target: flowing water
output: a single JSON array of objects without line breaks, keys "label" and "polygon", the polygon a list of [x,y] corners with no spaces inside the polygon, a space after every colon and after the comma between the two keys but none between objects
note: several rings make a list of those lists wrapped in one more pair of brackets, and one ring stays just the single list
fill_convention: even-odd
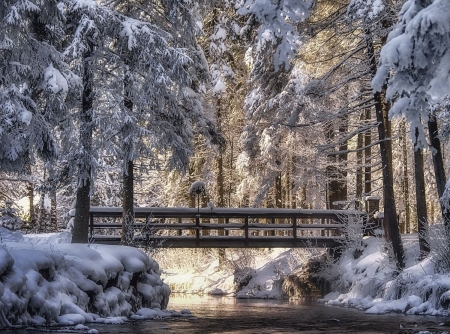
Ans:
[{"label": "flowing water", "polygon": [[[235,299],[228,297],[222,297],[187,295],[172,295],[167,309],[179,310],[188,309],[192,312],[193,317],[173,318],[168,318],[161,320],[142,321],[120,325],[107,325],[87,324],[91,328],[95,328],[102,334],[108,333],[113,334],[129,333],[140,334],[161,333],[166,334],[179,333],[183,334],[200,333],[243,333],[247,334],[298,333],[418,333],[422,332],[441,333],[450,332],[450,318],[423,316],[407,316],[399,314],[375,315],[368,315],[359,310],[321,305],[313,302],[278,300]],[[34,332],[30,330],[6,331],[0,334],[30,334]]]}]

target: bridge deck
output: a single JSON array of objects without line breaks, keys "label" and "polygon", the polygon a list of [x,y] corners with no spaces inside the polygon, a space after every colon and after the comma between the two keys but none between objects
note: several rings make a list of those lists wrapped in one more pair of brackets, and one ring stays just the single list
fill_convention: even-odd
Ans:
[{"label": "bridge deck", "polygon": [[[338,245],[341,238],[341,231],[348,218],[357,219],[363,224],[366,220],[366,213],[358,211],[336,210],[273,209],[237,208],[194,209],[190,208],[160,208],[147,207],[135,209],[136,222],[145,218],[145,222],[135,223],[127,229],[133,233],[133,244],[137,246],[184,248],[268,248],[281,247],[285,248],[296,247],[333,247]],[[120,236],[118,232],[122,229],[122,224],[110,221],[122,217],[122,208],[91,207],[90,214],[90,235],[95,243],[114,244],[120,244]],[[99,218],[103,222],[96,222]]]}]

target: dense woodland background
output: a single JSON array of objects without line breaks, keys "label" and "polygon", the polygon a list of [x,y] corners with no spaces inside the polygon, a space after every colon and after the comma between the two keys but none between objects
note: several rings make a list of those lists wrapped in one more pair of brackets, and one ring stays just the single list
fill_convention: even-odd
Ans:
[{"label": "dense woodland background", "polygon": [[[18,209],[28,228],[40,231],[52,231],[66,227],[72,208],[75,241],[86,241],[89,205],[124,206],[124,223],[133,219],[133,206],[195,206],[195,198],[187,192],[193,181],[203,180],[207,187],[207,196],[202,198],[202,207],[211,202],[220,207],[333,208],[337,200],[355,205],[366,196],[381,196],[384,202],[385,228],[388,240],[399,241],[398,232],[414,232],[442,218],[447,204],[445,173],[448,165],[450,41],[450,7],[445,0],[349,0],[234,0],[210,1],[170,0],[151,1],[117,0],[3,0],[0,7],[0,198],[5,204],[3,210]],[[402,249],[393,247],[400,264]]]}]

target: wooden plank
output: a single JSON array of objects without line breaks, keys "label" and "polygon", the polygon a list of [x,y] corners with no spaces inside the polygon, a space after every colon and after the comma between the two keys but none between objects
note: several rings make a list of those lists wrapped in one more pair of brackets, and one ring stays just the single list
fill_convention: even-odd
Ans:
[{"label": "wooden plank", "polygon": [[[281,247],[286,248],[333,247],[340,245],[339,240],[343,237],[336,237],[332,238],[326,237],[298,237],[295,243],[293,237],[275,237],[271,236],[265,237],[255,237],[249,236],[247,240],[244,236],[240,237],[236,236],[203,236],[198,239],[194,236],[188,237],[184,236],[182,237],[176,236],[170,237],[156,236],[149,236],[149,242],[159,243],[162,240],[161,248],[242,248],[246,247],[253,248],[270,248]],[[100,236],[94,235],[94,243],[107,244],[120,244],[120,236]],[[137,239],[143,242],[145,238]]]},{"label": "wooden plank", "polygon": [[[132,226],[137,229],[141,229],[145,227],[158,230],[165,229],[175,229],[173,230],[188,229],[198,227],[202,229],[209,229],[213,230],[226,229],[231,230],[244,228],[246,224],[240,223],[221,224],[209,223],[200,223],[198,226],[194,223],[155,223],[147,225],[143,223],[137,223]],[[293,224],[275,224],[253,223],[249,223],[248,228],[252,230],[264,230],[287,229],[293,229]],[[297,224],[295,228],[304,230],[325,229],[337,229],[342,228],[342,224]],[[98,223],[93,225],[93,229],[121,229],[122,225],[118,223]]]},{"label": "wooden plank", "polygon": [[[341,216],[350,215],[360,215],[365,217],[366,213],[361,211],[341,210],[324,210],[302,209],[286,209],[264,208],[215,208],[212,210],[208,208],[201,208],[199,211],[201,218],[244,218],[247,216],[257,218],[290,218],[295,216],[301,219],[311,218],[324,219],[335,219],[339,221]],[[198,210],[194,208],[172,208],[150,207],[138,207],[134,209],[136,218],[144,218],[148,217],[161,218],[190,218],[195,219]],[[122,217],[122,207],[98,207],[92,206],[90,210],[94,217]]]}]

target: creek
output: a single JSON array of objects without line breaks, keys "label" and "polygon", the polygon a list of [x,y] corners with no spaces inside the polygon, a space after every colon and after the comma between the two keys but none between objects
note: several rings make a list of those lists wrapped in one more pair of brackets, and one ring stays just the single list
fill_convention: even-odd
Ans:
[{"label": "creek", "polygon": [[[195,295],[173,294],[170,299],[168,309],[178,310],[189,309],[192,313],[192,317],[177,317],[158,320],[140,321],[118,325],[86,324],[91,328],[97,329],[100,334],[117,334],[128,333],[139,334],[162,333],[166,334],[179,333],[183,334],[220,333],[268,334],[277,333],[389,333],[416,333],[422,332],[441,333],[450,332],[450,323],[449,318],[426,316],[406,316],[402,314],[369,315],[360,310],[323,305],[310,301],[269,300],[247,299],[237,299],[230,297],[200,296]],[[29,334],[38,332],[31,330],[7,330],[0,334]]]}]

